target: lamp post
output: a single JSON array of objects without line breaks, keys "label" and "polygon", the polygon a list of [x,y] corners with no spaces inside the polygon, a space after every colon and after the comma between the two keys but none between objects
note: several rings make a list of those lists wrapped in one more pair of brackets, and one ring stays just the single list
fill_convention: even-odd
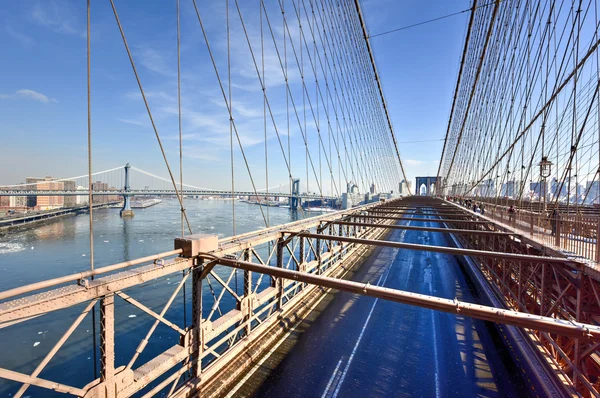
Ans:
[{"label": "lamp post", "polygon": [[540,176],[543,181],[543,197],[544,195],[543,203],[543,207],[544,215],[546,212],[546,190],[547,192],[546,186],[547,178],[550,176],[553,163],[548,160],[547,156],[542,156],[542,160],[539,164],[540,172]]}]

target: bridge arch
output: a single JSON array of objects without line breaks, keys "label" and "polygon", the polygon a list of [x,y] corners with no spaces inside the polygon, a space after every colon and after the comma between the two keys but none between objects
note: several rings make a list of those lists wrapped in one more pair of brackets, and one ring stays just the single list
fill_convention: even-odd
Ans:
[{"label": "bridge arch", "polygon": [[[427,176],[423,177],[416,177],[416,189],[417,195],[424,196],[433,196],[436,194],[436,190],[438,178],[437,176]],[[424,186],[424,190],[422,189]]]}]

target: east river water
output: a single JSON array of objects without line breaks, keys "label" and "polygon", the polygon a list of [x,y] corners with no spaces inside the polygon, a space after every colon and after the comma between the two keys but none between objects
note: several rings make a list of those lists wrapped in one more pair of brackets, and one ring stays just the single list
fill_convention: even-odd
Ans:
[{"label": "east river water", "polygon": [[[59,219],[40,225],[0,234],[0,291],[89,269],[89,219],[86,214]],[[94,210],[95,267],[100,267],[173,249],[174,238],[181,235],[180,209],[176,199],[166,199],[156,206],[135,210],[134,218],[124,219],[119,216],[119,209]],[[0,329],[0,367],[28,374],[32,372],[86,305],[79,305],[65,310],[61,310],[15,325]],[[92,321],[89,315],[40,375],[42,378],[78,387],[82,387],[94,378],[92,331]],[[126,365],[155,319],[117,297],[115,301],[116,333],[116,366]],[[223,237],[233,235],[232,204],[228,201],[194,200],[186,200],[187,213],[194,233],[211,233]],[[128,290],[130,295],[159,313],[181,279],[182,275],[171,275]],[[235,202],[236,230],[238,234],[265,227],[259,206],[247,203]],[[161,324],[155,332],[148,346],[136,363],[135,368],[175,344],[176,332]],[[271,226],[295,220],[289,209],[272,207],[268,211]],[[165,318],[181,326],[184,314],[183,295],[180,293]],[[13,396],[21,384],[0,379],[0,397]],[[63,396],[48,390],[30,387],[24,396]],[[191,316],[190,290],[187,290],[187,324]],[[313,216],[318,214],[298,212],[296,217]],[[242,277],[240,271],[240,291]]]}]

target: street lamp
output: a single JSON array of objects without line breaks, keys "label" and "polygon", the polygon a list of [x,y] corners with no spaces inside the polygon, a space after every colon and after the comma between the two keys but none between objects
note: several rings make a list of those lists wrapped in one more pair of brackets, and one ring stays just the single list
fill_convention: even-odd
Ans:
[{"label": "street lamp", "polygon": [[544,215],[546,211],[546,195],[547,191],[546,186],[546,180],[551,174],[551,170],[553,163],[548,160],[547,156],[542,156],[542,160],[539,164],[540,172],[540,176],[543,180],[543,194],[544,198],[543,205]]}]

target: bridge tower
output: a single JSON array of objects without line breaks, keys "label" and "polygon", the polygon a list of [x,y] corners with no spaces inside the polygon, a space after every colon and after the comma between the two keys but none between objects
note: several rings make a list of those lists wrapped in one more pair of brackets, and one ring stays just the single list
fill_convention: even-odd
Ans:
[{"label": "bridge tower", "polygon": [[438,176],[428,176],[424,177],[416,177],[416,182],[415,195],[421,195],[421,188],[424,184],[425,188],[425,196],[434,196],[436,193],[438,180]]},{"label": "bridge tower", "polygon": [[292,182],[292,195],[289,202],[291,210],[295,210],[302,205],[299,197],[300,193],[300,179],[293,179]]},{"label": "bridge tower", "polygon": [[123,207],[120,212],[121,217],[131,217],[135,215],[132,209],[131,210],[130,195],[126,193],[132,189],[130,189],[129,174],[130,165],[128,162],[125,166],[125,180],[124,191],[127,192],[123,195],[124,201]]}]

